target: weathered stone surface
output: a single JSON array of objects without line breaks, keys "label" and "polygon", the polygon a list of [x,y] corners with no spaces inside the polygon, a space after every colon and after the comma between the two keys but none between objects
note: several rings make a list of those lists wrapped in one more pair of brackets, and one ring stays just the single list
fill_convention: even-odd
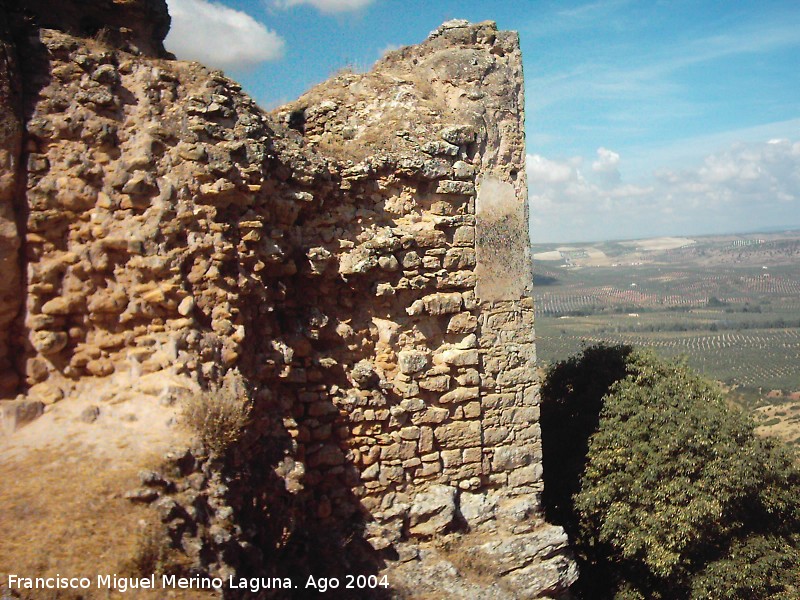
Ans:
[{"label": "weathered stone surface", "polygon": [[468,526],[472,529],[476,528],[485,523],[494,521],[497,508],[497,501],[494,496],[486,492],[472,493],[464,492],[460,494],[459,508],[461,514]]},{"label": "weathered stone surface", "polygon": [[[193,562],[213,575],[234,572],[239,559],[271,573],[290,566],[261,561],[259,544],[285,525],[291,539],[323,530],[336,548],[362,547],[342,542],[355,515],[369,513],[364,539],[376,549],[396,549],[410,564],[421,558],[420,571],[441,562],[428,551],[463,534],[463,525],[495,534],[501,544],[537,529],[541,478],[532,305],[527,298],[530,272],[516,268],[507,285],[487,272],[502,271],[510,248],[524,261],[527,219],[520,218],[519,203],[525,198],[522,82],[518,38],[488,23],[449,22],[422,44],[389,53],[370,73],[339,75],[286,106],[266,114],[231,81],[194,63],[160,60],[165,17],[161,0],[77,4],[71,0],[56,7],[35,36],[2,37],[8,49],[32,57],[22,80],[27,105],[15,107],[0,94],[6,133],[0,133],[0,264],[8,275],[0,284],[0,392],[26,385],[55,409],[71,402],[69,390],[85,381],[139,383],[148,377],[180,374],[198,390],[215,390],[233,373],[243,381],[230,392],[234,409],[253,399],[254,413],[229,460],[235,475],[205,448],[175,458],[175,471],[189,475],[133,494],[154,507]],[[569,564],[562,547],[554,544],[554,557],[528,552],[526,563],[512,566],[525,593],[541,595],[569,584]],[[501,585],[452,584],[453,597],[507,592],[510,577],[490,561],[489,578],[507,577]],[[69,422],[95,432],[110,423],[111,405],[99,403]],[[171,408],[182,392],[169,385],[154,395],[155,405]],[[80,8],[94,12],[99,29],[87,41]],[[0,65],[0,92],[10,94],[15,74]],[[511,512],[508,505],[525,498],[531,510]],[[242,514],[270,515],[251,523],[237,522]],[[22,114],[27,115],[25,161],[22,156]],[[465,550],[487,543],[471,536]],[[515,209],[492,212],[496,200]],[[496,237],[498,256],[486,251]],[[423,544],[410,550],[408,535]]]},{"label": "weathered stone surface", "polygon": [[409,530],[412,535],[423,536],[432,536],[443,532],[452,525],[456,514],[456,489],[452,487],[443,485],[432,485],[424,492],[417,494],[408,514],[409,520]]},{"label": "weathered stone surface", "polygon": [[[58,29],[77,36],[93,36],[103,33],[106,40],[115,46],[130,52],[142,53],[150,56],[159,57],[167,55],[162,43],[170,27],[170,18],[165,0],[131,0],[111,2],[105,2],[101,0],[61,0],[55,4],[46,0],[26,0],[25,8],[36,16],[41,27]],[[101,75],[94,78],[98,81],[105,82]]]},{"label": "weathered stone surface", "polygon": [[450,180],[444,180],[439,182],[436,189],[436,193],[441,194],[466,195],[472,195],[475,191],[474,185],[470,182]]},{"label": "weathered stone surface", "polygon": [[474,332],[477,328],[477,317],[469,313],[460,313],[451,318],[448,324],[447,331],[451,333],[467,333]]},{"label": "weathered stone surface", "polygon": [[479,388],[466,388],[460,387],[444,394],[440,398],[440,402],[444,404],[453,403],[459,403],[479,398],[480,392]]},{"label": "weathered stone surface", "polygon": [[428,365],[428,358],[425,353],[414,350],[407,350],[398,353],[398,363],[401,373],[408,374],[416,373],[423,370]]},{"label": "weathered stone surface", "polygon": [[446,350],[438,355],[434,356],[434,362],[440,364],[445,364],[455,366],[470,366],[477,365],[479,360],[479,354],[477,350],[469,350],[454,348]]},{"label": "weathered stone surface", "polygon": [[467,448],[481,445],[481,430],[480,423],[476,421],[457,421],[452,423],[439,426],[434,431],[435,437],[442,447],[449,448]]},{"label": "weathered stone surface", "polygon": [[413,316],[426,313],[430,315],[439,315],[455,313],[460,311],[462,306],[462,295],[456,292],[450,293],[440,293],[430,294],[416,301],[407,310],[408,314]]}]

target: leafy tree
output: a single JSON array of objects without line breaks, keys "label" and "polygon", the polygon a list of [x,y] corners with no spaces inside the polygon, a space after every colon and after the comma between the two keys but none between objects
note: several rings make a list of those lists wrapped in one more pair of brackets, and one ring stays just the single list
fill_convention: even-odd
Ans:
[{"label": "leafy tree", "polygon": [[[800,596],[800,477],[794,456],[779,442],[755,436],[753,421],[728,407],[716,386],[705,381],[682,364],[660,362],[654,355],[626,349],[624,375],[614,381],[601,397],[596,430],[590,437],[580,484],[569,509],[560,511],[570,522],[562,522],[570,533],[582,570],[581,591],[586,598],[643,599],[703,598],[749,600]],[[577,367],[607,366],[620,358],[621,347],[586,349],[580,358],[556,366],[549,375],[564,393],[561,403],[577,402],[582,406],[594,406],[596,400],[574,395],[593,375]],[[588,416],[582,414],[576,421],[576,438],[585,435]],[[596,375],[597,386],[614,378],[606,368]],[[543,414],[552,398],[543,393]],[[608,353],[610,362],[605,362],[594,353]],[[577,385],[562,380],[571,373]]]}]

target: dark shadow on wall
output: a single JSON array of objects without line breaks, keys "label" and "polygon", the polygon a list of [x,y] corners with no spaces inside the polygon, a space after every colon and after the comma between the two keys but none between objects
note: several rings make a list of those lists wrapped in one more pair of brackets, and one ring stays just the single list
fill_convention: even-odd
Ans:
[{"label": "dark shadow on wall", "polygon": [[610,346],[602,344],[584,348],[580,354],[558,363],[548,371],[541,389],[541,414],[540,421],[542,436],[544,493],[543,497],[546,519],[550,522],[563,526],[572,540],[577,535],[577,517],[573,508],[572,497],[580,490],[581,478],[585,468],[590,437],[597,430],[604,397],[614,383],[627,375],[627,358],[634,348],[627,345]]},{"label": "dark shadow on wall", "polygon": [[[374,282],[356,279],[344,286],[334,266],[322,276],[308,272],[305,246],[317,235],[314,220],[321,208],[326,184],[320,183],[314,194],[320,205],[304,205],[293,224],[302,229],[304,238],[286,242],[285,263],[266,279],[263,290],[254,290],[252,299],[241,301],[241,317],[248,330],[238,365],[245,379],[258,391],[250,430],[228,457],[229,497],[247,545],[230,548],[231,560],[239,577],[288,577],[297,588],[259,595],[228,590],[225,598],[283,598],[300,599],[332,596],[345,599],[390,599],[392,591],[382,587],[346,589],[347,582],[360,575],[374,582],[385,563],[383,552],[375,550],[367,541],[366,527],[370,517],[355,492],[364,483],[349,453],[350,423],[342,411],[341,394],[354,386],[348,375],[365,350],[348,351],[336,329],[338,315],[358,305],[357,319],[370,320],[370,306],[360,306]],[[302,187],[288,179],[284,193],[293,194]],[[265,221],[276,223],[269,204],[262,209]],[[291,165],[274,164],[268,172],[277,173]],[[323,594],[325,586],[335,580],[340,586]],[[337,202],[329,197],[324,202]]]},{"label": "dark shadow on wall", "polygon": [[36,24],[30,14],[13,2],[2,1],[0,5],[0,26],[4,50],[3,63],[3,88],[0,92],[2,99],[2,142],[5,147],[14,146],[17,155],[14,159],[17,171],[11,206],[20,244],[17,254],[17,273],[10,274],[11,282],[5,280],[4,287],[18,287],[17,300],[20,309],[7,328],[8,358],[0,358],[0,373],[9,368],[16,383],[0,390],[0,395],[12,397],[24,385],[25,371],[23,359],[24,351],[24,340],[28,337],[21,319],[26,301],[27,279],[27,249],[24,241],[27,235],[28,208],[26,199],[28,153],[26,127],[41,90],[50,83],[49,63],[46,49],[38,38]]}]

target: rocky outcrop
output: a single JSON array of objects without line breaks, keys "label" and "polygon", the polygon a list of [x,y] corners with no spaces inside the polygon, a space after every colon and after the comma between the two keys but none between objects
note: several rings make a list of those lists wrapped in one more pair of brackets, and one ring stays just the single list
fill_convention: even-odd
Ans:
[{"label": "rocky outcrop", "polygon": [[[9,278],[9,320],[25,299],[10,346],[18,359],[13,367],[0,361],[8,386],[20,379],[30,400],[50,404],[68,396],[78,380],[167,373],[208,389],[235,373],[254,401],[251,426],[225,458],[201,448],[177,452],[157,485],[138,500],[155,501],[174,541],[208,574],[330,575],[346,571],[385,572],[398,592],[425,597],[427,585],[457,590],[460,597],[536,598],[563,595],[576,576],[561,529],[543,522],[541,456],[527,226],[521,58],[517,36],[488,23],[448,22],[422,44],[390,53],[368,74],[342,74],[271,114],[263,113],[230,79],[200,66],[158,58],[163,25],[88,39],[67,4],[63,27],[34,27],[23,42],[24,140],[21,153],[10,136],[8,162],[22,164],[11,223],[0,259],[23,267],[25,280]],[[107,10],[156,10],[163,4],[106,2]]]},{"label": "rocky outcrop", "polygon": [[171,24],[165,0],[61,0],[54,2],[47,0],[23,0],[19,13],[38,28],[57,29],[79,38],[92,38],[106,45],[132,54],[163,58],[169,56],[162,45]]}]

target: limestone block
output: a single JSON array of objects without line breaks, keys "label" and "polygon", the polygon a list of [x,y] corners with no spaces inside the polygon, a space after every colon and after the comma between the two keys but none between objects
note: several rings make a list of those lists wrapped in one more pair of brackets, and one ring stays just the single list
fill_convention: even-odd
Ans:
[{"label": "limestone block", "polygon": [[447,142],[454,145],[464,145],[473,142],[475,139],[475,130],[469,125],[457,125],[445,127],[441,130],[440,137]]},{"label": "limestone block", "polygon": [[445,141],[438,141],[427,142],[420,147],[422,151],[427,154],[434,155],[457,156],[460,151],[459,146]]},{"label": "limestone block", "polygon": [[408,514],[409,530],[412,535],[419,536],[432,536],[444,532],[453,522],[456,515],[456,500],[457,490],[453,487],[442,485],[432,485],[424,492],[416,494]]},{"label": "limestone block", "polygon": [[453,164],[453,173],[455,178],[460,179],[467,179],[473,177],[475,172],[475,167],[463,161],[459,160]]},{"label": "limestone block", "polygon": [[448,375],[437,375],[427,377],[419,381],[419,387],[427,391],[440,392],[446,392],[450,386],[451,377]]},{"label": "limestone block", "polygon": [[476,386],[480,384],[480,375],[476,369],[466,369],[465,371],[456,377],[456,379],[460,385],[465,386]]},{"label": "limestone block", "polygon": [[118,314],[123,312],[128,307],[128,298],[124,291],[120,289],[112,290],[99,290],[87,301],[87,310],[91,313],[97,313]]},{"label": "limestone block", "polygon": [[438,426],[434,431],[435,438],[443,448],[466,448],[481,445],[481,427],[479,422],[475,421],[457,421]]},{"label": "limestone block", "polygon": [[451,168],[450,164],[447,160],[437,159],[424,161],[419,171],[422,176],[426,179],[439,179],[447,176],[450,174]]},{"label": "limestone block", "polygon": [[399,263],[397,259],[394,255],[385,255],[378,258],[378,263],[381,269],[392,272],[393,271],[397,271],[399,268]]},{"label": "limestone block", "polygon": [[31,332],[29,338],[31,343],[36,351],[44,355],[50,355],[58,353],[66,347],[69,341],[67,333],[59,331],[52,331],[43,330]]},{"label": "limestone block", "polygon": [[462,338],[462,339],[454,344],[457,349],[470,349],[477,348],[478,344],[477,336],[473,333],[470,333]]},{"label": "limestone block", "polygon": [[461,270],[474,267],[476,263],[475,249],[466,247],[455,247],[447,250],[444,260],[443,265],[445,269],[456,270]]},{"label": "limestone block", "polygon": [[423,268],[434,271],[441,269],[441,261],[438,256],[426,255],[423,259]]},{"label": "limestone block", "polygon": [[477,401],[469,402],[463,406],[464,415],[466,419],[479,418],[481,415],[481,404]]},{"label": "limestone block", "polygon": [[387,485],[393,482],[400,482],[404,480],[405,472],[402,465],[382,465],[379,477],[379,482],[384,485]]},{"label": "limestone block", "polygon": [[533,464],[510,472],[508,481],[511,487],[517,487],[529,485],[537,482],[541,480],[543,470],[541,464]]},{"label": "limestone block", "polygon": [[507,393],[502,393],[500,394],[487,394],[482,397],[482,405],[484,410],[499,410],[513,407],[515,404],[515,398],[513,394]]},{"label": "limestone block", "polygon": [[414,302],[406,311],[409,315],[414,316],[426,313],[434,316],[439,315],[456,313],[461,310],[462,302],[462,297],[460,293],[455,292],[449,293],[437,293],[428,295]]},{"label": "limestone block", "polygon": [[68,315],[74,311],[77,303],[77,298],[61,296],[58,296],[42,304],[41,312],[47,315]]},{"label": "limestone block", "polygon": [[177,308],[178,312],[181,316],[187,317],[193,312],[195,304],[194,296],[187,296],[182,299]]},{"label": "limestone block", "polygon": [[479,354],[477,349],[461,349],[453,348],[434,355],[433,360],[434,364],[445,364],[455,366],[473,366],[478,364],[479,360]]},{"label": "limestone block", "polygon": [[339,256],[339,263],[338,272],[344,276],[356,274],[363,274],[379,266],[378,259],[368,248],[363,247],[359,247],[350,252]]},{"label": "limestone block", "polygon": [[438,424],[442,423],[448,419],[450,415],[450,413],[448,409],[431,406],[420,412],[413,415],[411,420],[416,424]]},{"label": "limestone block", "polygon": [[453,403],[459,403],[478,398],[480,394],[479,388],[475,387],[470,388],[460,387],[444,394],[440,398],[440,402],[444,404]]},{"label": "limestone block", "polygon": [[469,247],[474,245],[475,239],[475,228],[472,226],[465,226],[467,225],[456,228],[453,237],[453,246],[465,246]]},{"label": "limestone block", "polygon": [[419,477],[428,477],[436,475],[442,472],[442,465],[438,460],[435,462],[423,462],[421,467],[418,472]]},{"label": "limestone block", "polygon": [[425,402],[421,398],[413,397],[409,397],[402,400],[399,405],[404,411],[409,412],[417,412],[425,410],[427,406]]},{"label": "limestone block", "polygon": [[489,447],[498,446],[508,440],[511,431],[506,427],[499,426],[501,427],[485,427],[483,432],[484,444]]},{"label": "limestone block", "polygon": [[180,142],[177,146],[177,152],[179,156],[185,160],[193,161],[197,162],[206,160],[208,155],[205,147],[201,144],[196,144],[184,142]]},{"label": "limestone block", "polygon": [[418,447],[419,451],[423,453],[432,451],[434,444],[434,436],[432,428],[428,426],[421,426],[420,429],[420,435],[418,443]]},{"label": "limestone block", "polygon": [[416,426],[408,426],[400,429],[399,434],[401,439],[406,440],[418,440],[420,437],[420,428]]},{"label": "limestone block", "polygon": [[473,288],[476,284],[476,274],[472,271],[465,270],[459,271],[449,272],[443,275],[437,277],[436,285],[437,289],[462,289]]},{"label": "limestone block", "polygon": [[414,240],[418,247],[422,248],[441,247],[446,243],[446,236],[444,232],[433,228],[433,224],[429,222],[423,222],[417,227],[415,227],[412,233]]},{"label": "limestone block", "polygon": [[450,333],[469,333],[474,332],[477,328],[477,317],[467,312],[462,312],[451,317],[446,330]]},{"label": "limestone block", "polygon": [[377,479],[379,475],[380,467],[380,463],[376,462],[370,465],[361,472],[361,478],[366,481]]},{"label": "limestone block", "polygon": [[483,449],[480,447],[472,447],[463,449],[462,454],[462,458],[464,463],[482,463]]},{"label": "limestone block", "polygon": [[425,353],[415,350],[406,350],[398,352],[398,366],[401,372],[405,374],[412,374],[423,370],[427,366],[428,358]]},{"label": "limestone block", "polygon": [[462,453],[460,449],[454,450],[443,450],[441,453],[441,457],[444,467],[450,469],[454,468],[459,467],[463,464]]},{"label": "limestone block", "polygon": [[469,195],[474,194],[475,190],[473,182],[452,180],[443,180],[438,182],[436,190],[436,194],[461,195]]},{"label": "limestone block", "polygon": [[113,362],[107,358],[99,358],[94,360],[90,360],[86,365],[86,369],[91,375],[99,377],[106,376],[112,374],[115,370]]},{"label": "limestone block", "polygon": [[494,520],[497,509],[498,503],[496,498],[487,492],[478,493],[462,492],[460,496],[459,506],[461,514],[468,526],[473,529],[489,521]]},{"label": "limestone block", "polygon": [[[527,466],[533,462],[537,457],[531,446],[501,446],[495,448],[492,460],[492,467],[493,471],[508,471]],[[541,459],[540,453],[538,458]]]},{"label": "limestone block", "polygon": [[403,256],[402,261],[402,266],[406,269],[415,269],[422,265],[422,260],[419,256],[416,251],[409,251]]}]

